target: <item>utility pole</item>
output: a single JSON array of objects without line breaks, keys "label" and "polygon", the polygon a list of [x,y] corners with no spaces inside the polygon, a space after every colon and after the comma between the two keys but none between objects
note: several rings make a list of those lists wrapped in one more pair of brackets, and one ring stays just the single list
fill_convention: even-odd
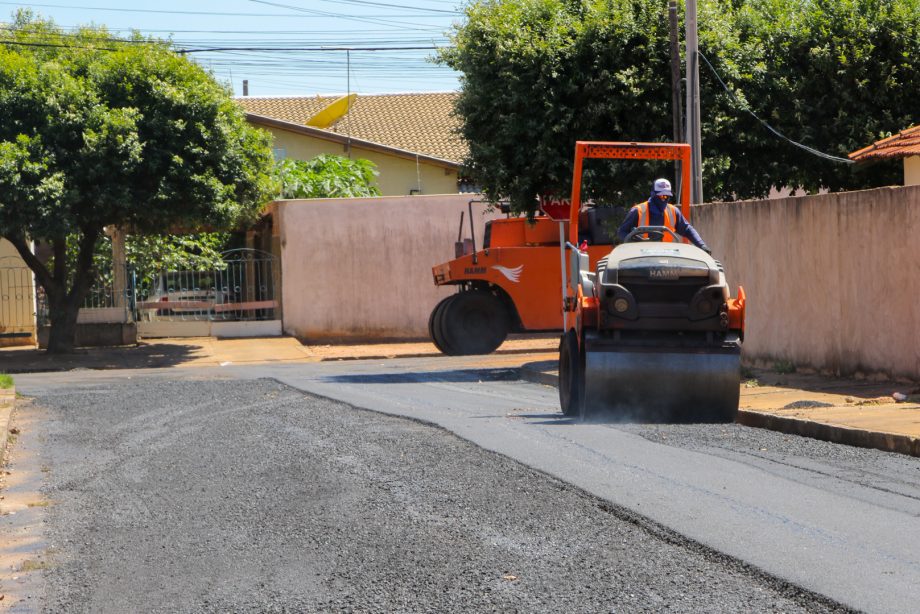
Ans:
[{"label": "utility pole", "polygon": [[346,142],[346,149],[348,158],[351,159],[350,127],[350,53],[350,49],[346,49],[346,79],[347,83],[346,90],[346,109],[345,116]]},{"label": "utility pole", "polygon": [[702,166],[700,115],[699,70],[698,36],[697,29],[697,0],[686,0],[686,31],[685,35],[686,45],[687,97],[687,135],[691,149],[691,203],[698,204],[703,202],[702,176],[701,172]]},{"label": "utility pole", "polygon": [[[671,72],[672,100],[673,132],[674,141],[678,143],[685,142],[682,128],[683,118],[681,99],[681,82],[679,36],[678,13],[678,7],[677,0],[670,0],[668,10],[670,42]],[[675,161],[675,180],[674,185],[678,194],[681,189],[682,170],[680,161]]]}]

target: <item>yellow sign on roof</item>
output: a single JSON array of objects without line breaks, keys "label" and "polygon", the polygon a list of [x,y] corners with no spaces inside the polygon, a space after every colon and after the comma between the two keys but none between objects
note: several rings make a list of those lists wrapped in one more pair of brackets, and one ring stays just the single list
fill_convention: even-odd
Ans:
[{"label": "yellow sign on roof", "polygon": [[326,106],[307,120],[306,125],[321,128],[327,128],[349,112],[357,97],[357,94],[350,94],[341,97]]}]

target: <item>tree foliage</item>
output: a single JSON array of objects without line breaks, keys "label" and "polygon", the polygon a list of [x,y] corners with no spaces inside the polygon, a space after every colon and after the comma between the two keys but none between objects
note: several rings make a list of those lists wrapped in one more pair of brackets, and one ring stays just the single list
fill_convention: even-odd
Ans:
[{"label": "tree foliage", "polygon": [[[146,278],[163,271],[206,271],[224,268],[223,253],[227,248],[232,236],[230,232],[205,232],[191,234],[169,235],[153,234],[131,235],[125,236],[125,265]],[[93,255],[93,263],[97,284],[110,285],[114,277],[112,238],[104,234],[96,243]],[[68,275],[74,275],[77,265],[79,235],[68,235],[66,257]],[[47,265],[53,269],[53,257]]]},{"label": "tree foliage", "polygon": [[[166,43],[134,37],[130,40],[116,40],[103,28],[85,28],[67,35],[50,23],[20,11],[11,26],[0,34],[0,145],[0,233],[17,247],[48,296],[52,326],[49,351],[67,351],[72,345],[77,311],[94,278],[93,255],[105,226],[116,225],[140,232],[161,232],[170,228],[227,228],[256,219],[263,202],[275,192],[268,135],[249,126],[228,91],[199,66],[172,51]],[[52,244],[55,258],[50,269],[32,255],[26,242],[32,238]],[[65,266],[68,237],[76,242],[75,266]]]},{"label": "tree foliage", "polygon": [[[699,7],[699,48],[732,91],[727,93],[703,61],[700,67],[705,196],[709,199],[764,197],[772,186],[840,190],[891,183],[898,177],[895,164],[864,169],[814,156],[773,135],[748,112],[754,112],[792,140],[840,157],[918,120],[916,94],[920,86],[920,0],[701,0]],[[457,110],[470,151],[467,163],[472,174],[490,198],[510,197],[517,210],[531,210],[538,192],[568,193],[575,140],[673,141],[668,31],[664,0],[480,0],[465,8],[466,19],[452,32],[453,47],[444,49],[438,59],[462,73]],[[605,199],[645,197],[654,175],[651,164],[594,162],[586,172],[587,195]]]},{"label": "tree foliage", "polygon": [[278,174],[282,189],[282,198],[327,198],[379,196],[381,191],[373,184],[378,174],[373,163],[365,159],[350,159],[342,156],[327,154],[322,154],[308,161],[289,159],[283,160],[278,166]]},{"label": "tree foliage", "polygon": [[218,269],[225,266],[222,253],[226,250],[231,235],[227,232],[211,232],[182,235],[129,235],[125,242],[125,259],[127,265],[138,271],[152,272],[157,271],[202,271]]}]

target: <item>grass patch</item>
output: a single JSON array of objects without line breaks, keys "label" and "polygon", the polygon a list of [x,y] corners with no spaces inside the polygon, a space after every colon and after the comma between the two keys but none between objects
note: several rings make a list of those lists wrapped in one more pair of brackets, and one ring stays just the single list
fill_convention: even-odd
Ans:
[{"label": "grass patch", "polygon": [[3,373],[0,373],[0,389],[9,389],[14,387],[14,381],[11,375]]},{"label": "grass patch", "polygon": [[743,382],[743,386],[746,388],[755,388],[760,386],[758,379],[754,378],[750,378],[752,379],[748,379]]},{"label": "grass patch", "polygon": [[741,377],[746,380],[756,379],[756,375],[753,369],[749,367],[741,366]]},{"label": "grass patch", "polygon": [[777,361],[773,364],[773,371],[780,374],[791,374],[796,372],[796,365],[790,361],[781,360]]}]

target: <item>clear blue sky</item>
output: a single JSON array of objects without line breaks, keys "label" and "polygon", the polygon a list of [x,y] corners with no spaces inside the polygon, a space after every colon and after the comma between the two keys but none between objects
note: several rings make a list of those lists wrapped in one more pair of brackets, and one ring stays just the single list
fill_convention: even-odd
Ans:
[{"label": "clear blue sky", "polygon": [[160,38],[171,38],[177,46],[186,49],[224,47],[271,48],[267,50],[233,50],[196,53],[189,56],[212,70],[218,79],[231,83],[236,94],[242,94],[242,80],[248,79],[250,96],[340,94],[348,88],[359,94],[438,91],[452,91],[458,89],[458,75],[450,69],[427,61],[434,53],[432,49],[412,50],[293,51],[289,47],[391,47],[442,46],[448,43],[445,34],[462,17],[459,8],[465,0],[193,0],[44,0],[37,2],[0,2],[0,23],[20,7],[30,8],[65,29],[88,24],[105,25],[111,32],[125,34],[133,30]]}]

